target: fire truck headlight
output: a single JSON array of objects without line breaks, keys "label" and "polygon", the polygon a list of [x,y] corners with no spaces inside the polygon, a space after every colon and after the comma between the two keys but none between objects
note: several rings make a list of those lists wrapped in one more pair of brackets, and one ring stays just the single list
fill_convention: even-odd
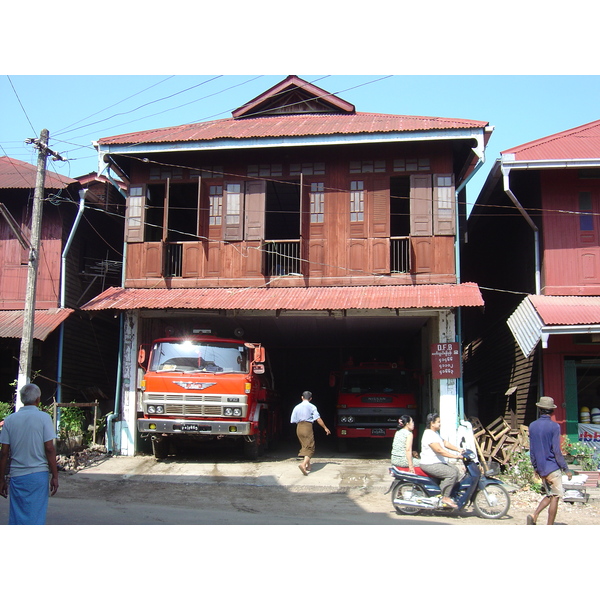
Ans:
[{"label": "fire truck headlight", "polygon": [[228,407],[224,408],[224,416],[233,416],[233,410],[231,407]]},{"label": "fire truck headlight", "polygon": [[152,405],[149,405],[148,404],[147,409],[148,414],[155,414],[156,410],[156,407]]},{"label": "fire truck headlight", "polygon": [[157,405],[156,408],[156,414],[164,414],[165,410],[163,405]]},{"label": "fire truck headlight", "polygon": [[349,423],[353,423],[355,419],[354,418],[353,416],[347,416],[347,418],[346,422]]},{"label": "fire truck headlight", "polygon": [[242,416],[242,409],[240,408],[234,408],[233,411],[233,416],[240,417]]}]

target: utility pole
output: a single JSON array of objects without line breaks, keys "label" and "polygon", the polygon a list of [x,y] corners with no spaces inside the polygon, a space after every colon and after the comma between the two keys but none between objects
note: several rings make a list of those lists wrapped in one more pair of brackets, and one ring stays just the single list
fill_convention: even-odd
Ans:
[{"label": "utility pole", "polygon": [[43,206],[47,158],[50,153],[55,160],[65,160],[48,148],[49,132],[43,128],[38,139],[28,139],[26,143],[32,143],[38,148],[38,154],[36,180],[33,203],[27,282],[19,363],[15,408],[19,409],[22,405],[19,392],[22,386],[30,382],[32,358],[36,290]]}]

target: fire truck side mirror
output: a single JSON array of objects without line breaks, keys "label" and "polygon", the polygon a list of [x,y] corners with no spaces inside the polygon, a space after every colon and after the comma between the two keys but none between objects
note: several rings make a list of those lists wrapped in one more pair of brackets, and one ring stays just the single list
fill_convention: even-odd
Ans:
[{"label": "fire truck side mirror", "polygon": [[265,351],[264,347],[260,346],[259,346],[255,348],[254,353],[254,362],[257,363],[264,363],[265,361]]},{"label": "fire truck side mirror", "polygon": [[146,352],[145,350],[141,345],[138,352],[138,365],[143,366],[146,360]]}]

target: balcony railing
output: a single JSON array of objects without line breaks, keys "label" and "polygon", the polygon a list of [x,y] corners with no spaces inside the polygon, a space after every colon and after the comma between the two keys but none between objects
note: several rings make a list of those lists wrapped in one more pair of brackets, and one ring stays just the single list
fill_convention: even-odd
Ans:
[{"label": "balcony railing", "polygon": [[411,269],[411,262],[410,241],[410,237],[392,237],[390,240],[390,269],[392,273],[410,273]]},{"label": "balcony railing", "polygon": [[272,240],[264,242],[263,248],[264,252],[264,274],[271,277],[290,275],[301,275],[300,252],[300,240]]}]

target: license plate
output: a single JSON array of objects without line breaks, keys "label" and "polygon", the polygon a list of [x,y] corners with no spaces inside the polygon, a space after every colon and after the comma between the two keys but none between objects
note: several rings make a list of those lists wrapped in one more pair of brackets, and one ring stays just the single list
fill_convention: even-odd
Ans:
[{"label": "license plate", "polygon": [[197,424],[183,424],[179,425],[174,425],[172,429],[177,430],[184,432],[202,432],[211,431],[211,426],[204,426]]},{"label": "license plate", "polygon": [[383,428],[375,428],[371,430],[371,435],[376,436],[385,436],[386,434],[386,430]]}]

